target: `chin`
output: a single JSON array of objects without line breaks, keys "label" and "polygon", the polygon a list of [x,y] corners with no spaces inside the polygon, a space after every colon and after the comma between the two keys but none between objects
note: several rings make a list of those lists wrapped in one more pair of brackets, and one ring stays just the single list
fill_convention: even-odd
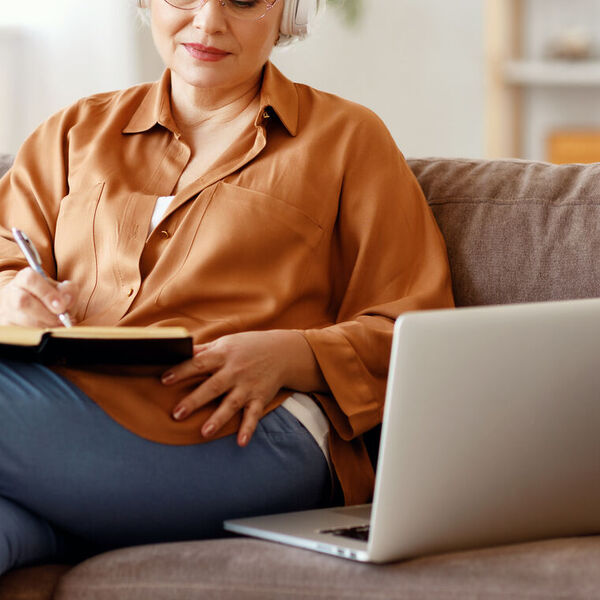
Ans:
[{"label": "chin", "polygon": [[176,75],[186,83],[195,87],[207,88],[212,87],[220,87],[234,84],[238,79],[238,74],[228,65],[222,63],[214,63],[208,62],[205,64],[200,64],[180,66],[175,65],[171,69]]}]

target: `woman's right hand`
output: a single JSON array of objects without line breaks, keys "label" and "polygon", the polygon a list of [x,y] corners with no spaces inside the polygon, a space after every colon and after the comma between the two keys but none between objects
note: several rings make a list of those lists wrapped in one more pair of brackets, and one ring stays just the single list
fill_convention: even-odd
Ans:
[{"label": "woman's right hand", "polygon": [[70,308],[74,306],[78,293],[78,288],[73,282],[65,281],[60,283],[46,278],[28,267],[17,273],[13,280],[0,288],[0,325],[13,325],[35,327],[60,327],[61,323],[58,317],[60,313],[68,312]]}]

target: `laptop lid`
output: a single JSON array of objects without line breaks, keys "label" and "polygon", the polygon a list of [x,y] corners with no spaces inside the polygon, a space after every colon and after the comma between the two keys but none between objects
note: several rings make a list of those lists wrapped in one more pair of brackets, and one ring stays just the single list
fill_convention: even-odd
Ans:
[{"label": "laptop lid", "polygon": [[396,321],[368,549],[369,559],[377,562],[474,547],[600,532],[600,300],[595,299],[407,313]]}]

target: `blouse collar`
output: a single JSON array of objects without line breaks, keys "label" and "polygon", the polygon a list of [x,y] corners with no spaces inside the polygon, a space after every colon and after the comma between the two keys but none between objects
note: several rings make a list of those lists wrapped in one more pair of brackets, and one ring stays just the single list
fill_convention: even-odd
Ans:
[{"label": "blouse collar", "polygon": [[[288,79],[269,61],[264,68],[260,96],[260,109],[255,120],[255,125],[259,126],[274,113],[287,130],[291,136],[296,136],[298,129],[298,115],[299,111],[296,84]],[[180,133],[171,113],[170,93],[171,83],[170,70],[166,69],[159,81],[152,84],[128,123],[122,132],[126,134],[139,133],[148,131],[158,124],[164,127],[177,135]]]}]

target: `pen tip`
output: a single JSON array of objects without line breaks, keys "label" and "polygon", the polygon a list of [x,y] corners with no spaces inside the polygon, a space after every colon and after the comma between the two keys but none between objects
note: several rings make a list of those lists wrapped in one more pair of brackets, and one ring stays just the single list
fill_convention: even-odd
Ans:
[{"label": "pen tip", "polygon": [[59,315],[58,316],[62,324],[67,328],[73,327],[72,326],[72,322],[68,314],[67,313],[63,313]]}]

